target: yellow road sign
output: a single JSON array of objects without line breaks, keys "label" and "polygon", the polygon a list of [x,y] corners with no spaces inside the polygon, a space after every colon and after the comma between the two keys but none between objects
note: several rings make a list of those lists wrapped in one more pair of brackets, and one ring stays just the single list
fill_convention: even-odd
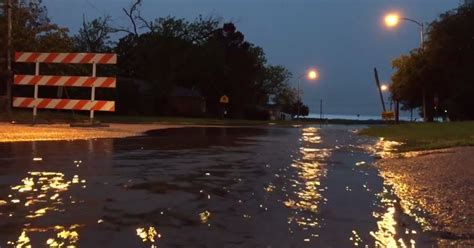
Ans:
[{"label": "yellow road sign", "polygon": [[383,111],[381,115],[383,120],[394,120],[395,116],[395,113],[392,111],[385,111],[384,113]]},{"label": "yellow road sign", "polygon": [[221,95],[220,102],[221,103],[228,104],[229,102],[229,97],[225,95],[223,95],[222,97]]}]

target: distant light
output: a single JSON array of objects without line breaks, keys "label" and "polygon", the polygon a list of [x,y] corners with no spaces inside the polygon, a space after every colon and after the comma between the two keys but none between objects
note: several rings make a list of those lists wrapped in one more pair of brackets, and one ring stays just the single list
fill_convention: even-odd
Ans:
[{"label": "distant light", "polygon": [[316,70],[312,69],[313,70],[308,71],[307,78],[308,76],[308,79],[312,80],[316,80],[318,78],[318,74]]},{"label": "distant light", "polygon": [[385,16],[385,23],[388,27],[392,27],[396,26],[399,22],[400,18],[398,14],[391,13],[393,14],[389,14]]},{"label": "distant light", "polygon": [[44,160],[40,157],[37,157],[33,158],[33,161],[40,161]]},{"label": "distant light", "polygon": [[380,88],[382,91],[386,91],[390,88],[386,85],[384,84],[380,86]]}]

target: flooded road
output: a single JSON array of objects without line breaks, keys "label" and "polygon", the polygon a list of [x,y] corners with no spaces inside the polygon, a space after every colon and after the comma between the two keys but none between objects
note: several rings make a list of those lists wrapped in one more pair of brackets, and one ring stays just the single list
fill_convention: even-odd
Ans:
[{"label": "flooded road", "polygon": [[374,140],[356,135],[348,127],[321,127],[287,128],[200,128],[170,129],[151,132],[145,137],[65,142],[29,142],[0,144],[0,247],[136,247],[432,247],[434,240],[430,234],[422,231],[414,219],[402,213],[396,197],[372,165],[374,158],[367,148],[375,144]]}]

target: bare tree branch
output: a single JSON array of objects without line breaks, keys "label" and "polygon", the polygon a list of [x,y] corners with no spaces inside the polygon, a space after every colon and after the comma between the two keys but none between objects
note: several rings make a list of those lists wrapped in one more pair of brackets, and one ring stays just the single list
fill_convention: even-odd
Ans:
[{"label": "bare tree branch", "polygon": [[138,16],[137,14],[137,19],[141,21],[142,22],[142,26],[140,27],[145,28],[149,29],[150,32],[154,32],[155,30],[155,26],[152,21],[149,22],[145,19],[139,14]]},{"label": "bare tree branch", "polygon": [[113,33],[124,32],[129,34],[136,35],[136,34],[128,29],[124,28],[112,28],[111,31]]},{"label": "bare tree branch", "polygon": [[132,5],[129,10],[128,10],[124,8],[123,9],[124,12],[130,20],[132,24],[133,29],[133,33],[129,31],[127,32],[134,34],[137,38],[138,36],[138,28],[136,23],[136,19],[137,17],[134,13],[139,9],[137,8],[141,5],[141,1],[143,0],[134,0],[133,4]]}]

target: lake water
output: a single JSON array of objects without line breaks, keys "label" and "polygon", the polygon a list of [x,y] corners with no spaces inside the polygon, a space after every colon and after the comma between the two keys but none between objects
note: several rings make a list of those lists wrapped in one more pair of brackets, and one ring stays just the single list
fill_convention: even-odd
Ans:
[{"label": "lake water", "polygon": [[[380,120],[382,119],[380,115],[359,115],[359,116],[356,114],[352,115],[346,114],[323,114],[323,118],[325,119],[329,119],[352,120]],[[321,114],[317,113],[311,113],[306,117],[309,118],[314,118],[319,119]],[[411,121],[410,116],[406,116],[400,115],[400,120],[407,121]],[[416,121],[421,121],[421,117],[414,116],[413,119],[414,121],[416,118]]]}]

